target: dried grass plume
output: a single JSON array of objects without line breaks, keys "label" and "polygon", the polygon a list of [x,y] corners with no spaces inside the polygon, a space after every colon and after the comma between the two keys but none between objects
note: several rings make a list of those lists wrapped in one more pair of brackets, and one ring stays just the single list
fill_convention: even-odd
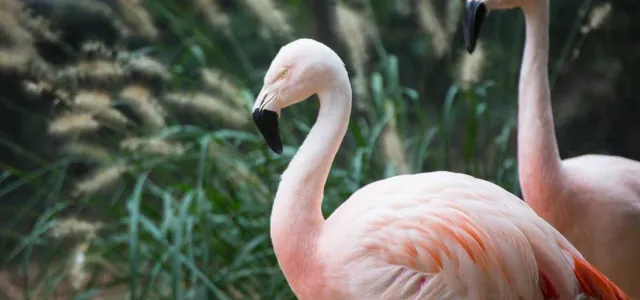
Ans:
[{"label": "dried grass plume", "polygon": [[134,137],[123,140],[120,144],[120,146],[123,150],[140,153],[146,155],[178,156],[184,154],[185,150],[182,145],[175,143],[170,142],[159,138],[141,138]]},{"label": "dried grass plume", "polygon": [[416,9],[419,19],[419,23],[423,30],[431,36],[432,46],[434,50],[435,56],[438,59],[442,58],[451,48],[452,39],[458,27],[462,12],[462,2],[457,0],[451,0],[446,2],[446,10],[444,18],[439,15],[433,0],[418,0],[416,4]]},{"label": "dried grass plume", "polygon": [[230,22],[229,16],[223,12],[221,10],[216,0],[194,0],[193,2],[195,7],[205,18],[209,25],[216,29],[226,31]]},{"label": "dried grass plume", "polygon": [[605,2],[605,3],[595,6],[591,11],[587,19],[587,24],[581,28],[582,33],[586,33],[591,31],[596,30],[602,26],[606,21],[610,15],[612,7],[612,4],[609,2]]},{"label": "dried grass plume", "polygon": [[184,111],[210,118],[220,121],[228,126],[239,128],[245,125],[249,122],[245,112],[229,105],[223,100],[214,96],[200,92],[194,93],[171,93],[164,96],[163,101]]},{"label": "dried grass plume", "polygon": [[77,184],[72,196],[78,196],[87,194],[91,194],[105,190],[113,186],[129,169],[129,167],[125,165],[112,165],[114,166],[105,167],[97,170],[92,174],[85,179],[81,181]]},{"label": "dried grass plume", "polygon": [[401,136],[400,136],[395,115],[395,108],[391,102],[385,102],[385,112],[390,118],[388,123],[383,132],[381,137],[382,147],[382,152],[385,158],[389,163],[396,175],[397,174],[408,174],[410,171],[408,164],[408,160],[402,142]]},{"label": "dried grass plume", "polygon": [[49,133],[56,136],[66,136],[85,133],[94,131],[98,129],[100,125],[93,117],[93,115],[86,113],[70,113],[61,116],[53,120],[49,125]]},{"label": "dried grass plume", "polygon": [[[368,45],[370,33],[368,31],[373,25],[365,16],[364,14],[353,9],[342,3],[336,4],[337,16],[337,27],[339,35],[347,47],[349,59],[355,71],[354,77],[354,90],[360,98],[368,98],[368,88],[365,68],[368,57]],[[361,101],[355,103],[363,111],[365,104]]]},{"label": "dried grass plume", "polygon": [[463,51],[460,55],[460,59],[457,79],[459,84],[464,88],[468,88],[477,83],[481,81],[485,64],[485,52],[483,43],[479,41],[476,46],[476,50],[471,55]]},{"label": "dried grass plume", "polygon": [[241,0],[245,5],[258,19],[265,27],[268,31],[261,32],[266,35],[265,37],[267,38],[272,35],[276,35],[287,39],[291,39],[293,34],[293,30],[288,20],[287,15],[284,11],[279,8],[275,1],[271,0]]}]

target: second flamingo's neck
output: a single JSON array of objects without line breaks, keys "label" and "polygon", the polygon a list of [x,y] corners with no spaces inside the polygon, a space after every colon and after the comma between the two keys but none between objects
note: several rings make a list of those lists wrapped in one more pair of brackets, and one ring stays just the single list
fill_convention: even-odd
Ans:
[{"label": "second flamingo's neck", "polygon": [[271,236],[276,256],[285,276],[289,281],[304,277],[303,273],[311,267],[316,267],[314,257],[317,241],[324,223],[321,207],[325,184],[333,161],[347,130],[351,108],[351,89],[346,76],[346,84],[338,82],[318,94],[320,101],[320,108],[316,123],[283,174],[278,189],[273,206],[271,218]]},{"label": "second flamingo's neck", "polygon": [[518,97],[519,101],[518,122],[518,159],[520,180],[525,200],[535,208],[549,210],[547,196],[561,191],[561,163],[555,134],[548,76],[549,21],[548,0],[537,0],[522,8],[525,15],[526,25],[526,39],[520,74]]}]

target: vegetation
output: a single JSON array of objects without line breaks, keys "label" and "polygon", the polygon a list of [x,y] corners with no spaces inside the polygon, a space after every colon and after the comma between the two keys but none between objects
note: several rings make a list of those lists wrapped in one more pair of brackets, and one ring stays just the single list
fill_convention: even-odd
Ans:
[{"label": "vegetation", "polygon": [[[461,48],[462,1],[406,1],[243,0],[239,1],[188,0],[29,1],[0,0],[0,197],[3,207],[0,245],[4,272],[0,274],[0,297],[50,299],[56,294],[64,299],[122,299],[123,293],[132,299],[294,299],[278,267],[270,242],[268,228],[271,204],[281,174],[315,120],[318,104],[312,100],[285,110],[282,117],[283,155],[272,154],[250,120],[250,110],[270,61],[284,43],[298,37],[316,37],[334,48],[347,63],[356,95],[349,131],[328,179],[323,210],[326,216],[361,185],[397,174],[446,169],[466,173],[495,182],[518,195],[514,140],[517,77],[523,36],[522,16],[511,13],[489,17],[483,31],[483,42],[471,57]],[[568,90],[590,70],[575,54],[589,44],[588,34],[602,26],[612,3],[587,1],[553,1],[554,23],[551,39],[564,41],[552,48],[554,82]],[[607,65],[599,74],[607,88],[625,83],[615,75],[624,72]],[[560,111],[560,123],[572,121],[575,105]],[[593,48],[589,55],[607,58],[605,48]],[[576,104],[575,94],[564,93],[563,103]],[[619,18],[617,22],[629,25],[632,19]],[[639,65],[637,57],[624,58]],[[587,146],[575,149],[603,150]]]}]

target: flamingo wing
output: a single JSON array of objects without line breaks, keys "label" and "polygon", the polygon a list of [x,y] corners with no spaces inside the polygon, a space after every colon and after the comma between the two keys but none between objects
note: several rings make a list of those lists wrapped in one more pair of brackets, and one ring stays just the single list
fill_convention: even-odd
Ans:
[{"label": "flamingo wing", "polygon": [[[334,247],[344,247],[338,256],[334,251],[332,257],[341,257],[340,261],[334,261],[344,272],[344,280],[356,299],[572,299],[580,293],[602,299],[629,299],[594,268],[589,265],[568,241],[516,197],[496,185],[464,175],[452,177],[448,172],[449,182],[445,188],[428,187],[429,178],[411,177],[412,181],[422,179],[422,186],[413,189],[407,185],[401,192],[384,189],[385,183],[362,190],[350,200],[353,210],[346,204],[344,211],[336,211],[335,221],[346,220],[363,201],[369,203],[365,211],[357,211],[359,218],[351,218],[354,227],[348,234],[350,238],[341,241],[349,246],[335,244]],[[395,189],[396,184],[389,184],[390,189]],[[336,236],[341,234],[332,232]]]}]

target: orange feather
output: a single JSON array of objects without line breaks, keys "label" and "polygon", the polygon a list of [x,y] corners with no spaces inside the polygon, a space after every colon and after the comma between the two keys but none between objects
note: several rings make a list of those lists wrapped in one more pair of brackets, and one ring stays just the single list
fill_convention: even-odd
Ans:
[{"label": "orange feather", "polygon": [[573,255],[575,267],[574,272],[583,291],[588,296],[595,297],[604,300],[613,300],[632,299],[628,296],[606,277],[585,260]]}]

